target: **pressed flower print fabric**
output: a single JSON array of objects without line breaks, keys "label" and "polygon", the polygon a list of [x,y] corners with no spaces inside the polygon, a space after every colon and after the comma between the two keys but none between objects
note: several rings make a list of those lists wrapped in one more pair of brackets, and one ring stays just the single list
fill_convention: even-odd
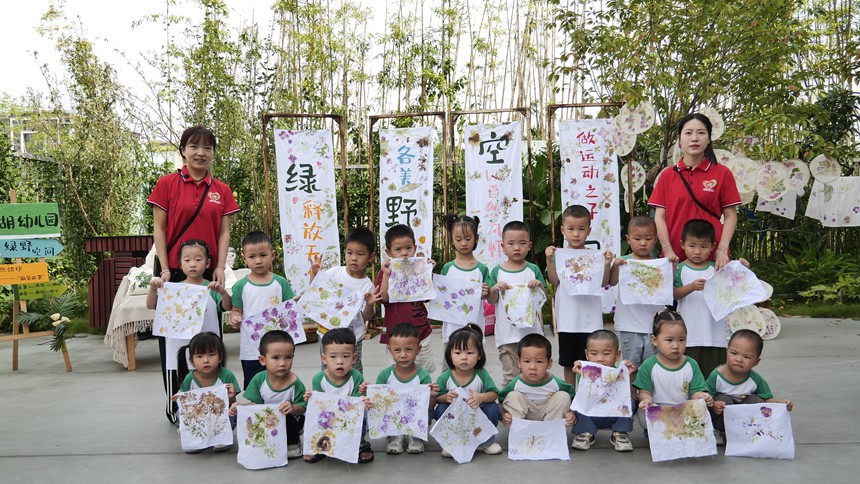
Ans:
[{"label": "pressed flower print fabric", "polygon": [[380,438],[386,436],[407,435],[416,437],[426,441],[429,423],[430,386],[422,385],[414,387],[398,389],[388,385],[368,385],[367,390],[367,395],[373,406],[367,411],[368,429],[369,438]]},{"label": "pressed flower print fabric", "polygon": [[500,298],[505,310],[506,316],[512,326],[516,328],[530,328],[535,326],[541,321],[540,316],[540,312],[543,305],[546,301],[545,293],[541,287],[530,288],[524,284],[518,284],[512,286],[501,293]]},{"label": "pressed flower print fabric", "polygon": [[511,424],[509,434],[509,446],[508,459],[513,460],[571,460],[567,446],[566,429],[564,420],[536,421],[516,418]]},{"label": "pressed flower print fabric", "polygon": [[482,285],[478,282],[464,280],[453,276],[437,274],[433,274],[433,283],[437,296],[428,303],[428,315],[430,319],[458,323],[462,321],[473,321],[478,311],[483,311],[483,305],[481,301],[481,293]]},{"label": "pressed flower print fabric", "polygon": [[357,463],[362,431],[362,425],[364,414],[364,401],[358,397],[348,397],[320,392],[313,392],[309,401],[306,415],[303,442],[303,451],[305,455],[313,455],[320,454],[335,458],[352,463]]},{"label": "pressed flower print fabric", "polygon": [[393,303],[404,302],[425,301],[435,298],[437,294],[433,284],[432,273],[433,266],[429,262],[427,258],[421,257],[391,259],[390,264],[391,271],[388,290],[389,302]]},{"label": "pressed flower print fabric", "polygon": [[631,382],[627,366],[622,364],[617,368],[609,367],[598,364],[582,361],[582,372],[574,399],[571,405],[572,410],[591,417],[632,417],[632,405],[630,387]]},{"label": "pressed flower print fabric", "polygon": [[284,466],[288,464],[286,433],[286,422],[283,415],[278,410],[278,405],[238,405],[237,410],[237,438],[239,446],[237,458],[238,463],[247,469],[260,469]]},{"label": "pressed flower print fabric", "polygon": [[226,385],[218,385],[200,389],[196,389],[178,394],[177,401],[179,408],[179,432],[182,449],[186,451],[204,449],[217,445],[233,445],[233,435],[229,419],[229,403]]},{"label": "pressed flower print fabric", "polygon": [[604,270],[604,257],[602,251],[575,249],[556,249],[554,258],[556,270],[560,281],[561,288],[570,296],[584,295],[597,296],[602,295],[602,282]]},{"label": "pressed flower print fabric", "polygon": [[299,307],[306,317],[316,322],[327,329],[346,328],[364,306],[364,295],[345,286],[334,279],[325,271],[321,271],[315,277],[311,285],[301,296],[299,303]]},{"label": "pressed flower print fabric", "polygon": [[671,305],[673,301],[673,275],[672,264],[667,258],[649,260],[640,260],[628,259],[626,264],[619,265],[619,289],[621,300],[624,304],[638,304]]},{"label": "pressed flower print fabric", "polygon": [[795,447],[790,416],[786,404],[778,403],[763,403],[761,404],[742,404],[728,405],[724,411],[724,417],[726,437],[726,446],[725,455],[730,456],[787,459],[795,459]]},{"label": "pressed flower print fabric", "polygon": [[208,289],[204,286],[190,284],[165,282],[161,289],[159,289],[154,319],[154,335],[175,338],[189,339],[200,332],[204,321]]},{"label": "pressed flower print fabric", "polygon": [[461,396],[456,399],[436,422],[430,432],[443,449],[451,454],[452,458],[460,464],[467,463],[471,461],[478,446],[485,442],[491,437],[497,434],[498,430],[480,409],[473,409],[466,403],[464,398]]},{"label": "pressed flower print fabric", "polygon": [[730,262],[706,281],[703,291],[704,298],[715,320],[720,321],[736,309],[763,301],[767,298],[767,293],[754,273],[736,260]]},{"label": "pressed flower print fabric", "polygon": [[646,409],[646,418],[652,461],[657,462],[692,457],[699,457],[717,454],[716,444],[711,419],[704,400],[698,399],[689,401],[673,406],[666,406],[652,405]]},{"label": "pressed flower print fabric", "polygon": [[304,317],[296,301],[288,300],[243,320],[241,333],[242,345],[248,344],[252,347],[258,347],[260,338],[268,332],[274,330],[282,330],[290,334],[296,345],[308,341],[302,325]]}]

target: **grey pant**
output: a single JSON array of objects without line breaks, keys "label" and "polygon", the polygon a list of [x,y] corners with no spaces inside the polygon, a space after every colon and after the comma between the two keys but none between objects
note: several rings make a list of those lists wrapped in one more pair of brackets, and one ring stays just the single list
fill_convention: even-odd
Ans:
[{"label": "grey pant", "polygon": [[[755,404],[764,403],[765,400],[756,395],[749,395],[742,399],[726,394],[719,393],[713,397],[715,402],[719,401],[723,402],[727,405],[740,404]],[[717,414],[712,411],[711,410],[712,416],[713,427],[718,430],[725,431],[724,416],[724,412]]]}]

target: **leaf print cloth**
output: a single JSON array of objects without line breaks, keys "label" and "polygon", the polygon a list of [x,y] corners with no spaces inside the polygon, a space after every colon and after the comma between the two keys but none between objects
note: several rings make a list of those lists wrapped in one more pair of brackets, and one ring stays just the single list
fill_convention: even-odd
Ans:
[{"label": "leaf print cloth", "polygon": [[325,271],[321,271],[315,277],[311,285],[302,295],[299,302],[299,308],[306,317],[316,322],[323,327],[329,330],[337,328],[346,328],[357,314],[363,309],[365,304],[364,295],[345,286],[334,279]]},{"label": "leaf print cloth", "polygon": [[153,331],[156,336],[189,339],[200,332],[204,321],[208,293],[208,289],[204,286],[192,284],[165,282],[163,286],[159,289],[154,319]]},{"label": "leaf print cloth", "polygon": [[308,341],[302,325],[304,317],[297,302],[292,300],[288,300],[243,320],[241,334],[241,345],[249,344],[252,348],[259,346],[259,339],[268,332],[274,330],[281,330],[287,332],[293,338],[295,345]]},{"label": "leaf print cloth", "polygon": [[362,435],[362,426],[364,415],[364,401],[358,397],[349,397],[314,391],[311,395],[306,411],[303,445],[303,454],[308,455],[320,454],[357,464],[360,443]]},{"label": "leaf print cloth", "polygon": [[509,446],[508,459],[513,460],[570,460],[565,429],[564,420],[537,421],[515,418],[512,422],[509,433]]},{"label": "leaf print cloth", "polygon": [[450,275],[433,274],[432,279],[437,296],[428,303],[428,315],[429,319],[458,323],[469,321],[474,321],[479,311],[483,311],[483,305],[481,300],[482,286],[481,282],[469,281]]},{"label": "leaf print cloth", "polygon": [[480,409],[473,409],[466,403],[464,397],[458,396],[436,422],[430,432],[443,449],[449,453],[458,464],[470,463],[478,446],[485,442],[491,437],[497,434],[498,430]]},{"label": "leaf print cloth", "polygon": [[740,404],[728,405],[724,411],[724,417],[726,437],[726,444],[725,455],[730,456],[787,459],[795,459],[795,445],[790,416],[786,404],[776,403],[763,403],[761,404]]},{"label": "leaf print cloth", "polygon": [[716,443],[713,432],[712,422],[705,402],[700,399],[686,401],[680,404],[672,406],[652,405],[645,410],[650,447],[653,462],[658,462],[682,458],[707,456],[717,454]]},{"label": "leaf print cloth", "polygon": [[391,259],[390,264],[391,273],[389,277],[388,295],[390,303],[422,301],[434,299],[437,294],[433,284],[432,273],[433,267],[427,258],[421,257]]},{"label": "leaf print cloth", "polygon": [[706,280],[703,292],[704,299],[715,320],[720,321],[733,311],[741,307],[757,303],[767,299],[767,293],[754,273],[736,260],[731,262]]},{"label": "leaf print cloth", "polygon": [[179,431],[181,446],[184,451],[205,449],[217,445],[233,445],[233,435],[229,419],[229,401],[226,385],[218,385],[199,389],[195,389],[177,394],[177,403],[179,407]]},{"label": "leaf print cloth", "polygon": [[368,436],[375,439],[386,436],[407,435],[416,437],[426,441],[429,424],[430,387],[425,385],[403,388],[397,388],[387,385],[368,385],[367,390],[367,395],[373,406],[367,411],[368,431]]},{"label": "leaf print cloth", "polygon": [[618,284],[621,300],[624,304],[640,304],[669,305],[673,304],[673,267],[671,262],[666,258],[650,260],[635,260],[631,258],[624,264],[618,266],[619,276]]},{"label": "leaf print cloth", "polygon": [[617,368],[609,367],[594,363],[582,361],[582,372],[576,392],[570,408],[575,411],[590,417],[632,417],[632,406],[630,387],[631,382],[627,366],[622,364]]},{"label": "leaf print cloth", "polygon": [[554,258],[555,266],[559,279],[561,288],[570,296],[584,295],[595,296],[602,296],[602,283],[604,272],[604,256],[602,252],[597,250],[571,249],[556,249]]},{"label": "leaf print cloth", "polygon": [[288,464],[286,433],[286,422],[283,415],[278,410],[278,405],[239,405],[237,409],[237,438],[239,447],[236,461],[245,468],[252,470],[284,466]]},{"label": "leaf print cloth", "polygon": [[530,288],[525,284],[516,284],[501,292],[500,297],[500,301],[503,305],[505,312],[505,316],[513,327],[518,328],[530,328],[542,323],[541,310],[546,300],[546,296],[541,286]]}]

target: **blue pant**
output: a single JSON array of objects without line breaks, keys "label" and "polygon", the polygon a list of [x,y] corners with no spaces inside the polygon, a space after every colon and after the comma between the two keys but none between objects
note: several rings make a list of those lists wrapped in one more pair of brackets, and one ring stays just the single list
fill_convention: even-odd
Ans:
[{"label": "blue pant", "polygon": [[[491,422],[495,426],[497,426],[501,416],[501,410],[498,402],[482,403],[479,408]],[[448,408],[449,408],[450,404],[437,404],[432,414],[432,418],[438,421]],[[494,441],[494,437],[490,437],[483,445],[488,445]]]},{"label": "blue pant", "polygon": [[610,429],[614,432],[620,432],[627,433],[632,432],[633,422],[633,417],[590,417],[576,412],[576,421],[571,432],[575,435],[586,432],[596,436],[598,429]]}]

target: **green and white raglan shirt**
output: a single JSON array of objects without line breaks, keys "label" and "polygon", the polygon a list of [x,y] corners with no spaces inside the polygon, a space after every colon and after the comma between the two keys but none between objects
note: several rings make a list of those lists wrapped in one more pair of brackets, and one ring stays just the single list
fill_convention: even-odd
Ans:
[{"label": "green and white raglan shirt", "polygon": [[[266,284],[259,285],[251,282],[246,275],[234,285],[231,299],[233,307],[242,310],[243,319],[253,316],[296,296],[293,290],[284,277],[274,274],[271,281]],[[240,344],[240,360],[257,360],[259,355],[259,348],[250,344]]]},{"label": "green and white raglan shirt", "polygon": [[[488,268],[480,262],[477,262],[476,266],[471,269],[464,269],[456,265],[454,260],[444,264],[440,274],[455,277],[462,280],[488,284],[491,288],[495,283],[491,276]],[[484,332],[485,324],[485,319],[482,306],[472,320],[448,321],[443,321],[443,343],[447,343],[452,333],[470,323],[477,324]]]},{"label": "green and white raglan shirt", "polygon": [[307,402],[303,399],[306,389],[304,385],[297,376],[295,381],[284,389],[277,390],[272,388],[268,380],[268,371],[263,371],[256,374],[249,383],[248,387],[243,393],[244,397],[250,401],[259,404],[279,404],[288,401],[295,405],[307,407]]},{"label": "green and white raglan shirt", "polygon": [[400,380],[394,370],[393,364],[392,366],[385,368],[378,376],[376,384],[386,384],[394,387],[403,389],[416,386],[430,384],[432,383],[432,379],[429,373],[423,368],[419,366],[415,375],[408,380]]},{"label": "green and white raglan shirt", "polygon": [[331,381],[325,373],[325,370],[319,372],[313,377],[312,384],[312,391],[321,392],[342,396],[360,397],[359,387],[365,380],[359,371],[352,369],[349,376],[343,384],[337,385]]},{"label": "green and white raglan shirt", "polygon": [[458,385],[452,374],[450,369],[443,372],[437,379],[437,383],[439,386],[439,391],[438,395],[443,395],[451,391],[455,391],[460,397],[467,397],[472,393],[481,393],[494,392],[498,394],[500,391],[485,368],[476,369],[470,381],[466,384],[462,386]]},{"label": "green and white raglan shirt", "polygon": [[[233,384],[234,388],[237,392],[240,392],[241,387],[232,371],[224,367],[220,367],[219,373],[215,381],[211,386],[216,386],[222,384]],[[180,391],[185,392],[190,390],[204,388],[199,382],[194,375],[193,371],[187,374],[180,387]]]},{"label": "green and white raglan shirt", "polygon": [[772,392],[767,383],[759,373],[750,370],[750,374],[740,382],[732,382],[719,372],[721,366],[713,370],[707,381],[708,392],[712,395],[716,395],[717,393],[729,395],[733,397],[743,397],[751,395],[755,395],[765,400],[774,398]]},{"label": "green and white raglan shirt", "polygon": [[634,385],[638,389],[650,392],[654,403],[660,405],[675,405],[690,400],[692,394],[699,392],[707,392],[708,388],[697,363],[694,359],[685,356],[685,362],[677,368],[673,369],[667,368],[658,361],[656,355],[646,360],[638,370]]},{"label": "green and white raglan shirt", "polygon": [[[513,327],[508,319],[501,296],[496,306],[495,338],[497,347],[508,344],[518,343],[524,336],[534,333],[543,334],[543,324],[538,324],[532,327],[520,328]],[[527,262],[523,269],[514,272],[505,270],[499,265],[492,269],[490,276],[495,283],[504,281],[511,285],[521,285],[526,284],[533,280],[537,279],[546,288],[546,282],[538,267],[534,264]]]},{"label": "green and white raglan shirt", "polygon": [[565,382],[554,375],[550,375],[544,382],[537,384],[531,384],[522,380],[521,375],[518,375],[503,388],[499,393],[499,401],[503,402],[510,392],[516,391],[525,395],[529,400],[538,405],[545,403],[551,394],[561,391],[568,393],[572,399],[575,395],[575,391],[573,386]]}]

